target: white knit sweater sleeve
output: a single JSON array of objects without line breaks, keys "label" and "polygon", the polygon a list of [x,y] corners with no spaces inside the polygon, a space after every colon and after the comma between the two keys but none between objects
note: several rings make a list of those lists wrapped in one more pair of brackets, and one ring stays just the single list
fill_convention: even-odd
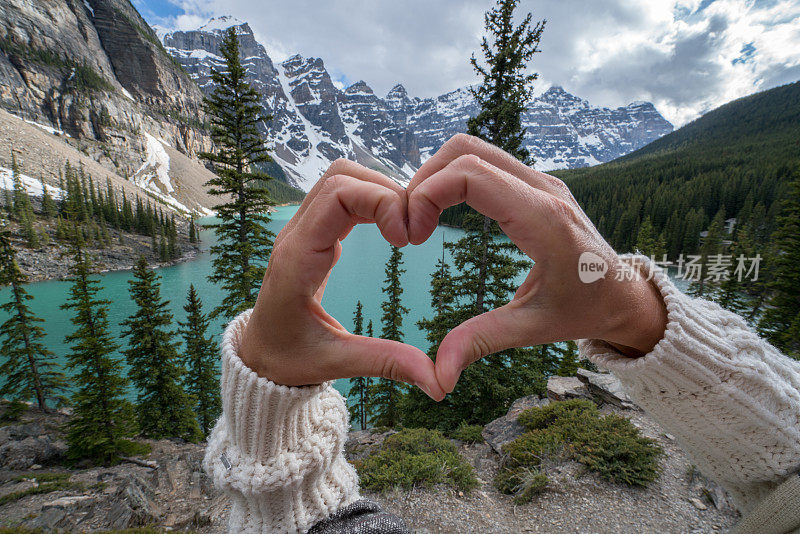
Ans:
[{"label": "white knit sweater sleeve", "polygon": [[616,375],[634,401],[658,421],[665,430],[674,435],[701,471],[727,489],[742,512],[746,512],[790,475],[800,470],[800,362],[789,359],[751,330],[743,319],[713,303],[688,297],[675,287],[665,273],[643,257],[637,257],[645,273],[653,269],[653,280],[663,296],[668,313],[668,323],[664,337],[649,354],[639,358],[628,358],[600,340],[583,340],[579,345],[583,356]]},{"label": "white knit sweater sleeve", "polygon": [[250,315],[248,310],[232,321],[225,331],[221,345],[223,413],[209,437],[203,467],[217,485],[231,497],[230,532],[303,532],[340,509],[360,499],[356,472],[344,458],[343,448],[348,428],[348,415],[344,399],[328,382],[318,386],[300,387],[286,387],[259,377],[242,362],[237,353],[241,338]]}]

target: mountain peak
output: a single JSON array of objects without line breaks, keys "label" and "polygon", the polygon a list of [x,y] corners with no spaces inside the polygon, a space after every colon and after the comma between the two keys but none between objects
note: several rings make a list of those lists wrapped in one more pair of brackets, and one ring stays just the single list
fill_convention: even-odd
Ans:
[{"label": "mountain peak", "polygon": [[387,94],[387,99],[408,98],[408,94],[406,89],[401,83],[397,83]]},{"label": "mountain peak", "polygon": [[198,31],[215,32],[220,32],[232,27],[237,27],[241,26],[245,27],[249,30],[247,23],[229,15],[224,15],[222,16],[210,18],[208,22],[198,28]]},{"label": "mountain peak", "polygon": [[345,94],[358,94],[356,93],[374,94],[373,90],[369,87],[365,81],[359,80],[345,89]]}]

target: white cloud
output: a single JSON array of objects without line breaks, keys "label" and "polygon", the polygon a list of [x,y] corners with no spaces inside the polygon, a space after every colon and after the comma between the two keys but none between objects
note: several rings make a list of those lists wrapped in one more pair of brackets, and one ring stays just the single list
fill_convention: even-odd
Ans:
[{"label": "white cloud", "polygon": [[[540,73],[539,91],[554,83],[597,105],[620,106],[634,100],[650,100],[670,120],[678,126],[731,99],[800,78],[800,2],[793,0],[522,0],[520,8],[548,21],[542,40],[542,53],[535,57],[533,68]],[[342,81],[365,79],[378,94],[383,94],[397,82],[402,82],[413,96],[434,96],[476,81],[467,58],[478,48],[483,22],[483,12],[493,4],[488,0],[410,0],[402,2],[345,0],[254,3],[250,0],[171,0],[186,13],[172,19],[151,21],[181,29],[197,28],[212,15],[230,14],[247,21],[276,62],[296,53],[323,58],[334,79]]]}]

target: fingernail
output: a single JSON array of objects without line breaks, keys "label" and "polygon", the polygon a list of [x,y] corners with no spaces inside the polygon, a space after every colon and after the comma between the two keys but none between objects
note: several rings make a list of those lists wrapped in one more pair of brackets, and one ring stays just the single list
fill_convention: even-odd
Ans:
[{"label": "fingernail", "polygon": [[431,393],[427,385],[423,384],[417,386],[428,396],[435,401],[437,400]]}]

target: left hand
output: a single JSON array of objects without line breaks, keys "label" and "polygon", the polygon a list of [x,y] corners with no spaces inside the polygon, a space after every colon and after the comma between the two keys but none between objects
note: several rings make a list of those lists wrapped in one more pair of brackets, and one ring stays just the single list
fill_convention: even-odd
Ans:
[{"label": "left hand", "polygon": [[419,349],[399,342],[351,334],[322,307],[321,302],[327,281],[332,269],[342,252],[342,241],[357,223],[375,223],[388,243],[401,247],[408,243],[406,223],[406,191],[387,177],[346,160],[337,160],[308,194],[295,215],[277,236],[257,301],[241,341],[239,352],[242,361],[259,375],[279,384],[290,386],[312,385],[335,379],[368,376],[382,377],[417,385],[437,401],[445,396],[438,384],[431,359]]}]

